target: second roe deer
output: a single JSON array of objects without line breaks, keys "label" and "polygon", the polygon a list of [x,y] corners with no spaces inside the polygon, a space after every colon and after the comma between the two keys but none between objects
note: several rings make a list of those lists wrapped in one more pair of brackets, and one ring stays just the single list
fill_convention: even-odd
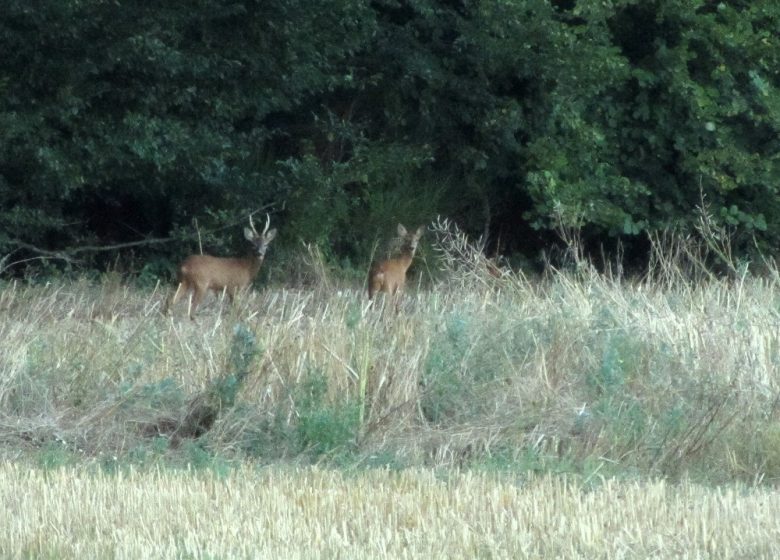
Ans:
[{"label": "second roe deer", "polygon": [[398,256],[391,258],[374,262],[370,269],[368,277],[368,296],[371,300],[376,293],[383,292],[394,296],[403,291],[406,278],[406,273],[412,262],[420,238],[424,231],[424,226],[420,226],[415,232],[409,233],[402,224],[398,224],[397,231],[401,244]]},{"label": "second roe deer", "polygon": [[178,287],[166,305],[165,312],[167,313],[181,295],[191,291],[192,297],[189,316],[194,321],[195,310],[208,290],[216,292],[225,291],[231,302],[238,290],[248,287],[257,275],[263,262],[268,245],[274,238],[277,232],[275,228],[269,231],[270,219],[268,215],[263,232],[258,234],[250,214],[249,220],[251,228],[244,228],[244,236],[253,246],[253,254],[244,258],[223,258],[206,255],[192,255],[186,258],[178,268]]}]

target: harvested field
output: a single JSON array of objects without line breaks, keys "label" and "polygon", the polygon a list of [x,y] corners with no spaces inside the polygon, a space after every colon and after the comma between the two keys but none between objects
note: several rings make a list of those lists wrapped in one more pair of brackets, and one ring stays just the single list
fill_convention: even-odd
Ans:
[{"label": "harvested field", "polygon": [[449,558],[776,558],[780,553],[780,494],[776,490],[739,488],[711,489],[687,483],[601,481],[586,487],[565,478],[544,476],[512,481],[485,474],[447,472],[443,479],[426,470],[342,472],[315,469],[263,470],[242,469],[222,478],[211,474],[168,471],[106,475],[69,468],[45,472],[6,464],[0,471],[0,554],[5,558]]}]

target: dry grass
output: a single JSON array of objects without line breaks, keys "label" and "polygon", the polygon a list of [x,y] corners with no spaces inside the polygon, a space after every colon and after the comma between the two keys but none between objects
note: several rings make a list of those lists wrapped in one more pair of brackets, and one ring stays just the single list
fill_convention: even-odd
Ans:
[{"label": "dry grass", "polygon": [[[99,282],[64,282],[42,286],[7,284],[0,288],[0,451],[6,459],[44,452],[44,464],[72,463],[84,458],[149,466],[184,451],[237,460],[354,462],[372,465],[505,468],[521,470],[682,477],[714,483],[736,481],[773,483],[780,479],[780,307],[776,274],[768,280],[745,275],[693,284],[674,275],[666,261],[662,281],[627,281],[582,270],[576,273],[552,272],[543,280],[533,280],[500,270],[462,244],[446,253],[447,278],[431,290],[410,290],[400,313],[368,306],[362,286],[341,286],[330,280],[307,290],[269,288],[245,294],[234,308],[212,298],[200,309],[197,323],[188,322],[183,304],[168,318],[158,312],[168,290],[141,290],[112,275]],[[186,430],[172,428],[196,418]]]},{"label": "dry grass", "polygon": [[[455,236],[441,261],[449,271],[435,288],[410,290],[400,312],[368,307],[363,288],[332,281],[325,266],[317,269],[322,281],[304,291],[270,287],[243,295],[234,307],[211,298],[200,309],[197,323],[187,320],[184,305],[168,318],[158,312],[168,290],[134,288],[119,277],[37,285],[8,283],[0,286],[0,492],[0,557],[392,557],[773,558],[778,554],[777,485],[780,474],[780,301],[776,274],[761,279],[744,273],[692,283],[666,260],[653,280],[630,282],[580,269],[575,273],[552,271],[543,279],[533,281],[486,261]],[[343,473],[296,466],[313,464],[404,468],[399,471],[360,469]],[[186,464],[196,471],[168,468]]]},{"label": "dry grass", "polygon": [[780,507],[778,491],[729,488],[713,490],[686,483],[604,481],[588,491],[561,477],[534,477],[519,484],[482,474],[451,472],[446,480],[436,478],[430,471],[369,471],[351,475],[325,470],[238,470],[223,479],[203,473],[144,472],[109,476],[68,469],[46,472],[5,464],[0,472],[0,555],[6,558],[446,558],[776,558],[780,552],[780,526],[776,513]]}]

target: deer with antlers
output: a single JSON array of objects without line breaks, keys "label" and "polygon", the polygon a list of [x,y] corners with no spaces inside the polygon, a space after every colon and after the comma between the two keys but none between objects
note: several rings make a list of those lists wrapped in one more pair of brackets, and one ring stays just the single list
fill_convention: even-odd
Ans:
[{"label": "deer with antlers", "polygon": [[223,258],[206,255],[189,255],[178,268],[178,287],[165,306],[166,313],[175,305],[181,295],[192,292],[189,316],[193,321],[196,309],[208,290],[226,293],[231,302],[238,291],[249,286],[257,275],[263,262],[268,245],[275,237],[277,232],[275,228],[269,231],[270,219],[268,215],[263,232],[258,234],[250,214],[249,219],[251,229],[244,227],[244,236],[253,246],[253,254],[244,258]]}]

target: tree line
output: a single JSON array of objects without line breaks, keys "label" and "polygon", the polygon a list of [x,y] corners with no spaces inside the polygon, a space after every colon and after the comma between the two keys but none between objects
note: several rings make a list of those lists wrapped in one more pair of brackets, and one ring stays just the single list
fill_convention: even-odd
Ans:
[{"label": "tree line", "polygon": [[51,265],[102,268],[131,252],[154,275],[201,243],[217,255],[237,251],[248,212],[271,212],[282,256],[303,242],[317,244],[333,263],[364,267],[379,236],[393,232],[398,221],[411,227],[445,215],[472,235],[487,239],[487,251],[531,259],[554,238],[555,227],[577,227],[590,246],[608,246],[620,240],[641,261],[648,233],[694,230],[700,208],[731,232],[738,254],[747,259],[752,251],[772,252],[780,239],[778,163],[780,118],[780,5],[771,0],[614,0],[610,2],[563,0],[170,0],[161,3],[138,0],[6,0],[0,21],[0,257],[12,275]]}]

